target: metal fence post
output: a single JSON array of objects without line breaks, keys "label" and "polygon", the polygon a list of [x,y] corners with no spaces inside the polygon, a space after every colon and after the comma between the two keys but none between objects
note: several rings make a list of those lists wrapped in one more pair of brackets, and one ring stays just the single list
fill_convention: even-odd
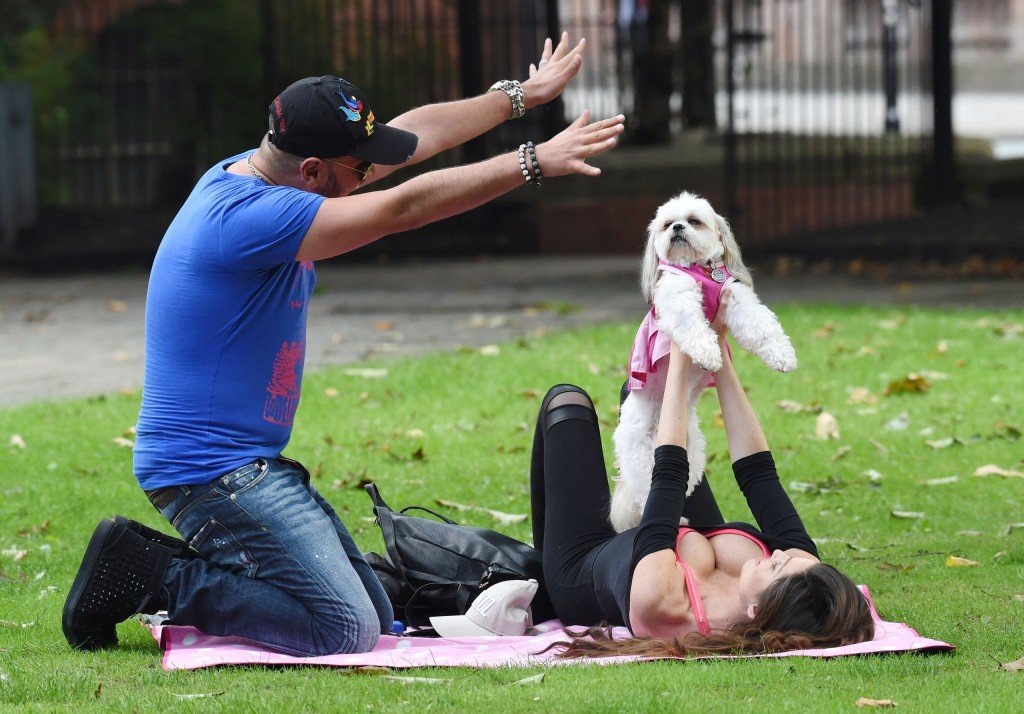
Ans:
[{"label": "metal fence post", "polygon": [[0,136],[4,137],[0,145],[0,247],[5,252],[13,252],[16,247],[19,229],[31,226],[37,221],[37,191],[33,141],[31,95],[29,87],[21,84],[0,84]]},{"label": "metal fence post", "polygon": [[956,194],[956,182],[954,156],[954,139],[952,119],[952,99],[953,93],[952,70],[952,0],[933,0],[931,28],[933,117],[933,131],[931,192],[933,203],[946,203],[952,201]]},{"label": "metal fence post", "polygon": [[[476,0],[458,0],[458,11],[459,65],[461,84],[461,97],[469,97],[477,95],[484,91],[482,67],[482,32],[480,3]],[[485,150],[484,142],[478,138],[466,143],[464,148],[466,161],[476,161],[483,157]]]},{"label": "metal fence post", "polygon": [[738,171],[734,106],[734,98],[736,87],[734,72],[735,37],[733,0],[725,0],[727,114],[727,122],[724,145],[725,153],[724,180],[725,205],[727,218],[735,224],[738,219]]}]

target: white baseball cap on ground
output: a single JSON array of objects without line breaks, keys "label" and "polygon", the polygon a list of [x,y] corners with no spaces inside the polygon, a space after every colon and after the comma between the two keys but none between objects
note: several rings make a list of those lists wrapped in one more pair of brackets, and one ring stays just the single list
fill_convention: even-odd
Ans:
[{"label": "white baseball cap on ground", "polygon": [[431,616],[430,621],[436,632],[443,637],[504,636],[521,636],[533,625],[530,605],[539,587],[536,579],[524,580],[509,580],[498,583],[484,590],[474,601],[464,616]]}]

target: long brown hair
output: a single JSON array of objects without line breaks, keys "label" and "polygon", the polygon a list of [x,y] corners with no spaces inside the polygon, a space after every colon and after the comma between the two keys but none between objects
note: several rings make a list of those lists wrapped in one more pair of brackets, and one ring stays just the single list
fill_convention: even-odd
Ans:
[{"label": "long brown hair", "polygon": [[575,632],[566,629],[572,640],[551,645],[562,659],[624,655],[674,658],[712,654],[770,653],[798,649],[841,646],[870,640],[874,635],[874,623],[867,600],[851,580],[832,566],[818,563],[805,571],[776,580],[759,596],[754,618],[736,621],[726,628],[706,636],[694,631],[674,640],[643,637],[613,639],[611,626],[601,625]]}]

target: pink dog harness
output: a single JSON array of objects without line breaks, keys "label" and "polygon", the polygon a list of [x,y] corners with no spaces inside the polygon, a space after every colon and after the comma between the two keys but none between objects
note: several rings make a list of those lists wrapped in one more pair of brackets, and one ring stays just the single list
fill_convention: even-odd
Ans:
[{"label": "pink dog harness", "polygon": [[[648,375],[657,372],[659,362],[670,354],[671,337],[660,330],[653,306],[639,327],[630,355],[628,389],[632,391],[640,391],[646,384]],[[704,266],[680,266],[659,260],[659,271],[665,271],[688,275],[694,279],[701,288],[704,313],[709,322],[714,320],[719,308],[723,289],[736,280],[724,263],[711,269]],[[724,278],[722,282],[715,280],[712,275],[719,272]],[[709,378],[708,386],[713,385],[713,380]]]}]

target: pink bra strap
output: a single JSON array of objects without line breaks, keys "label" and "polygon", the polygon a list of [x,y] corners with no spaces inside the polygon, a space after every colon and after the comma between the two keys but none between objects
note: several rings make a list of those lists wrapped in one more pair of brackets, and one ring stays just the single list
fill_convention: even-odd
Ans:
[{"label": "pink bra strap", "polygon": [[679,543],[688,532],[694,532],[694,528],[680,527],[676,541],[676,560],[683,569],[687,592],[690,600],[694,619],[698,632],[706,636],[711,635],[711,627],[697,586],[696,579],[687,563],[679,555]]},{"label": "pink bra strap", "polygon": [[705,537],[709,538],[722,534],[731,534],[743,536],[757,545],[761,549],[762,553],[765,557],[770,557],[771,553],[766,544],[751,534],[735,528],[719,528],[710,530],[704,532]]}]

